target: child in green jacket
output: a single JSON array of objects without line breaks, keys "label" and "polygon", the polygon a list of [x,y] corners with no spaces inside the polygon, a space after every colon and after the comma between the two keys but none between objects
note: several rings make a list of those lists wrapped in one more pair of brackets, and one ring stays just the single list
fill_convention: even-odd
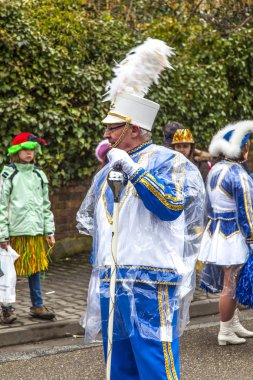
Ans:
[{"label": "child in green jacket", "polygon": [[[56,316],[44,306],[41,292],[40,273],[48,268],[48,252],[47,243],[52,246],[55,242],[54,235],[55,228],[53,215],[50,209],[50,203],[48,193],[48,181],[46,176],[43,171],[34,165],[35,150],[39,143],[46,145],[45,141],[28,132],[18,134],[13,140],[12,145],[8,150],[11,160],[11,164],[4,167],[1,174],[3,183],[2,184],[0,200],[0,247],[6,249],[9,244],[20,255],[19,259],[15,263],[17,275],[22,276],[28,276],[32,307],[30,309],[30,314],[33,318],[52,319]],[[16,318],[14,315],[14,308],[9,305],[2,305],[2,323],[12,323]]]}]

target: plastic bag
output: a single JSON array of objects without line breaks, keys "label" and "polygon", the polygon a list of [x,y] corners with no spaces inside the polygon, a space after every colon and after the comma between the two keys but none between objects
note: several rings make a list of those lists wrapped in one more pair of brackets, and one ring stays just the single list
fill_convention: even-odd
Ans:
[{"label": "plastic bag", "polygon": [[[173,151],[152,144],[131,156],[133,161],[145,169],[145,187],[153,190],[141,198],[142,191],[137,192],[137,188],[129,181],[121,194],[119,222],[119,237],[118,242],[113,331],[113,340],[126,339],[136,333],[145,339],[170,342],[180,336],[189,320],[189,307],[193,294],[195,282],[195,266],[202,232],[204,209],[204,186],[198,169],[181,155],[176,155]],[[77,215],[79,233],[93,236],[93,271],[89,289],[87,312],[85,320],[85,338],[87,343],[94,342],[101,327],[104,339],[106,342],[110,296],[110,277],[113,211],[113,194],[106,181],[109,164],[97,173]],[[144,201],[154,199],[153,195],[165,202],[168,214],[174,210],[174,204],[169,205],[168,199],[183,200],[185,208],[176,219],[168,220],[164,217],[160,217],[144,205]],[[178,190],[176,198],[169,195],[165,201],[164,194],[165,188]],[[143,194],[148,190],[143,189]]]},{"label": "plastic bag", "polygon": [[211,263],[206,263],[208,264],[204,264],[201,274],[200,288],[208,292],[213,293],[217,293],[222,291],[223,289],[224,277],[224,273],[222,267]]},{"label": "plastic bag", "polygon": [[7,250],[0,248],[0,267],[3,274],[0,278],[0,303],[12,303],[16,301],[16,290],[15,292],[16,284],[16,278],[17,278],[14,264],[19,256],[16,251],[14,251],[9,245]]}]

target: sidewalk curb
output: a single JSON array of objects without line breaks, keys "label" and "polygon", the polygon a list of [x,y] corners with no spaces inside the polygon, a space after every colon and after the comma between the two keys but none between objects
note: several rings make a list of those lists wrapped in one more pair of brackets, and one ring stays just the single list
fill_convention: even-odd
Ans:
[{"label": "sidewalk curb", "polygon": [[74,335],[83,335],[83,329],[77,320],[66,320],[62,321],[55,321],[39,323],[35,325],[30,325],[23,327],[11,327],[7,329],[0,332],[0,348],[14,345],[32,343],[47,340],[66,337]]},{"label": "sidewalk curb", "polygon": [[[60,338],[76,335],[83,335],[83,329],[77,320],[71,319],[67,319],[63,321],[38,322],[36,325],[30,325],[23,327],[18,327],[10,326],[10,327],[0,331],[0,348],[15,345],[39,342],[45,340]],[[190,306],[190,318],[218,314],[218,299],[206,299],[208,300],[194,301]]]},{"label": "sidewalk curb", "polygon": [[217,299],[206,299],[204,300],[198,301],[194,301],[190,306],[190,318],[198,317],[203,316],[211,315],[219,313],[219,300]]}]

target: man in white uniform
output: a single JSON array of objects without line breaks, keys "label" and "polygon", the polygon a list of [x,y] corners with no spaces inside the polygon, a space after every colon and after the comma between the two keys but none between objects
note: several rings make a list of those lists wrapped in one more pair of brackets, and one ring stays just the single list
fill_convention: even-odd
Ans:
[{"label": "man in white uniform", "polygon": [[119,163],[128,177],[128,183],[121,196],[119,218],[119,229],[117,261],[111,380],[130,380],[180,379],[179,346],[179,338],[188,320],[188,311],[195,284],[194,269],[198,252],[200,229],[202,223],[204,186],[198,169],[181,154],[164,147],[153,144],[151,130],[159,108],[158,104],[144,98],[131,94],[122,94],[117,96],[111,110],[103,121],[106,126],[104,137],[108,139],[112,147],[108,154],[109,163],[96,174],[91,187],[77,215],[79,232],[93,236],[93,270],[89,287],[88,306],[85,328],[86,340],[91,342],[102,327],[105,357],[107,353],[107,341],[112,231],[113,193],[107,183],[107,175],[110,168]]}]

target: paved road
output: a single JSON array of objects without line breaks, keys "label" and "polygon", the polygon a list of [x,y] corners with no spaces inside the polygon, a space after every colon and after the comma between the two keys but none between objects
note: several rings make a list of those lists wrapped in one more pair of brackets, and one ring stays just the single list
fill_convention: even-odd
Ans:
[{"label": "paved road", "polygon": [[[104,380],[104,365],[102,349],[101,345],[90,347],[85,347],[81,339],[75,339],[71,338],[55,341],[51,341],[25,346],[19,346],[0,349],[0,357],[2,362],[0,365],[0,379],[9,380],[32,380],[36,379],[45,380]],[[219,347],[216,343],[216,339],[218,328],[216,321],[209,319],[200,324],[196,323],[192,325],[192,329],[186,331],[181,341],[181,361],[182,373],[181,380],[253,380],[253,338],[248,340],[246,344],[239,346],[233,346]],[[253,330],[253,320],[246,320],[243,325]]]},{"label": "paved road", "polygon": [[[42,284],[43,296],[45,305],[55,310],[58,321],[75,320],[79,320],[86,307],[86,301],[88,285],[91,271],[91,267],[89,263],[89,254],[85,253],[63,259],[56,263],[50,263],[49,269],[42,277]],[[1,346],[1,333],[18,327],[21,328],[35,326],[41,323],[45,323],[45,321],[29,317],[29,313],[31,304],[29,293],[28,280],[26,277],[19,277],[17,282],[16,293],[17,302],[15,304],[17,320],[11,326],[0,324],[0,348]]]},{"label": "paved road", "polygon": [[[87,293],[91,270],[89,259],[89,254],[84,252],[62,260],[56,263],[51,263],[42,282],[42,286],[45,305],[54,309],[57,317],[57,321],[45,321],[29,317],[30,305],[29,289],[28,287],[27,278],[19,277],[16,290],[17,294],[16,311],[17,320],[12,325],[0,324],[0,348],[12,344],[18,344],[59,337],[64,337],[68,335],[78,333],[82,330],[79,323],[80,317],[85,313]],[[207,298],[206,294],[197,289],[194,296],[194,301],[191,306],[194,315],[201,315],[204,310],[207,314],[214,311],[216,300]],[[214,300],[214,303],[206,304]]]}]

